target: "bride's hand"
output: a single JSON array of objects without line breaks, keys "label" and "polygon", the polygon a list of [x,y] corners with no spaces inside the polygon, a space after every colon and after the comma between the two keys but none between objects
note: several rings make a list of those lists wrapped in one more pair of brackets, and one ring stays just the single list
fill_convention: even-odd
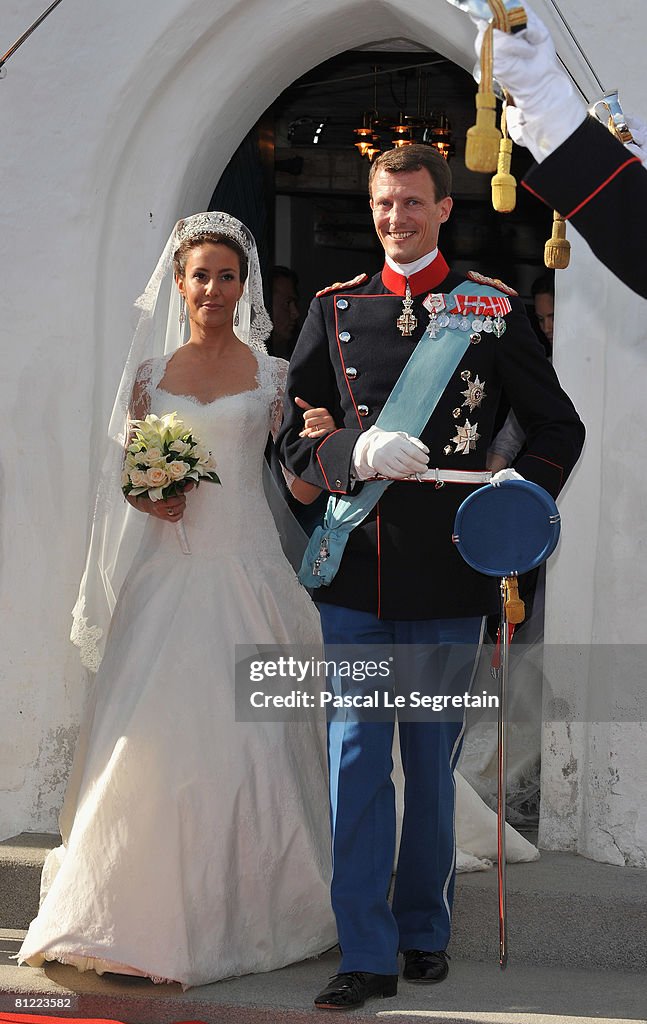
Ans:
[{"label": "bride's hand", "polygon": [[195,486],[191,481],[184,489],[184,493],[164,499],[153,501],[146,495],[140,495],[134,498],[128,496],[127,500],[137,509],[167,522],[177,522],[182,519],[186,506],[186,493]]},{"label": "bride's hand", "polygon": [[300,433],[300,437],[318,438],[326,435],[336,429],[336,425],[329,411],[324,407],[313,407],[303,399],[296,397],[295,402],[299,408],[304,409],[304,428]]}]

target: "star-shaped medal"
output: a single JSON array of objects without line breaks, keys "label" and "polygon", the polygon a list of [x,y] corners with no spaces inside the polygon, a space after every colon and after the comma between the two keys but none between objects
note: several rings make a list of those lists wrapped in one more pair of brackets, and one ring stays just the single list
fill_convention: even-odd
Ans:
[{"label": "star-shaped medal", "polygon": [[461,453],[467,455],[470,450],[476,449],[476,443],[480,436],[477,431],[478,423],[472,425],[466,418],[465,425],[457,427],[457,434],[451,439],[456,445],[455,454]]},{"label": "star-shaped medal", "polygon": [[481,405],[482,400],[486,397],[485,386],[485,382],[481,382],[477,374],[474,381],[469,382],[466,390],[460,393],[466,398],[462,406],[468,406],[470,412]]}]

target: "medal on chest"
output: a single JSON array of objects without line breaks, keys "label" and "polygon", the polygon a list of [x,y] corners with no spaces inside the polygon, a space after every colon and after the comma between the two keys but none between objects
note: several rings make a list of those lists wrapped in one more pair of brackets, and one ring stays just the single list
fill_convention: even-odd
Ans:
[{"label": "medal on chest", "polygon": [[413,301],[409,284],[407,281],[404,299],[402,312],[395,323],[403,336],[411,336],[416,327],[418,322],[413,310]]},{"label": "medal on chest", "polygon": [[449,328],[451,330],[470,331],[470,342],[477,345],[481,340],[481,332],[494,333],[497,338],[501,338],[506,329],[505,315],[511,311],[511,305],[507,296],[473,296],[455,295],[451,303],[451,309],[447,307],[444,294],[439,293],[429,293],[423,301],[423,305],[430,313],[429,323],[425,333],[434,340],[441,329]]}]

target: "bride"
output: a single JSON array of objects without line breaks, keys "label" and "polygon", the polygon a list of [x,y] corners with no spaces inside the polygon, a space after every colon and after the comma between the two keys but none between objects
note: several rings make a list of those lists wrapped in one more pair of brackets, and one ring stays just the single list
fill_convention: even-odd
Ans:
[{"label": "bride", "polygon": [[[324,739],[316,721],[243,723],[234,721],[234,645],[319,645],[319,616],[284,555],[263,488],[264,450],[269,430],[279,428],[286,362],[267,355],[264,344],[272,326],[264,309],[256,246],[244,225],[224,213],[204,213],[179,221],[140,302],[141,314],[112,418],[113,440],[99,488],[90,551],[72,630],[86,664],[98,671],[60,822],[64,845],[50,854],[43,876],[41,908],[22,945],[19,959],[35,966],[52,959],[87,969],[143,975],[189,987],[251,972],[268,971],[322,952],[337,940],[329,900],[329,820]],[[134,509],[119,500],[125,405],[133,418],[176,412],[214,456],[220,481],[167,500],[129,499]],[[290,487],[301,501],[313,501],[319,491],[293,478]],[[190,554],[183,553],[174,524],[184,523]],[[182,345],[177,320],[189,323],[189,340]],[[110,623],[102,661],[101,645]]]}]

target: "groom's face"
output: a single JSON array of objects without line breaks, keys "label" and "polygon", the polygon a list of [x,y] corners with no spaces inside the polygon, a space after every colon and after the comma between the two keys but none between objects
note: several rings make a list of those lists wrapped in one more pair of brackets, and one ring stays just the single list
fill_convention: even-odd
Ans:
[{"label": "groom's face", "polygon": [[440,226],[448,219],[452,208],[452,199],[448,196],[436,202],[436,189],[432,178],[425,166],[416,170],[393,172],[378,168],[371,185],[371,206],[375,228],[385,252],[398,264],[410,263],[434,250],[437,246]]}]

